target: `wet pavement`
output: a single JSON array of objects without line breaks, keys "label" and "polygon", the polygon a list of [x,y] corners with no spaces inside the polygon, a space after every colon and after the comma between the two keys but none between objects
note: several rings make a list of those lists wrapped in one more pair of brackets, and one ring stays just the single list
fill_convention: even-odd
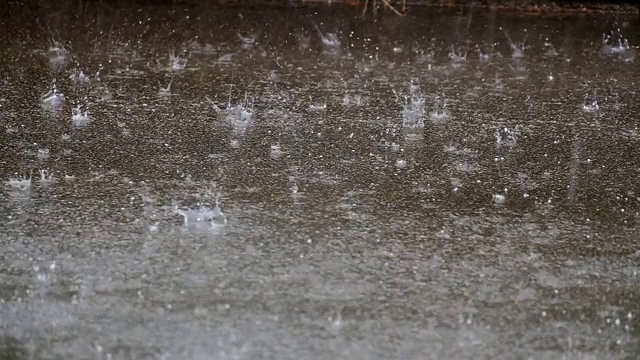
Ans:
[{"label": "wet pavement", "polygon": [[443,13],[413,11],[406,17],[361,18],[341,8],[287,11],[182,7],[107,8],[95,3],[81,9],[77,3],[39,10],[35,25],[23,20],[35,10],[12,8],[0,25],[9,32],[0,38],[0,174],[4,182],[0,198],[0,359],[636,359],[640,353],[640,256],[638,240],[640,151],[638,73],[634,46],[640,43],[638,19],[621,16],[550,17],[503,15],[489,12]]}]

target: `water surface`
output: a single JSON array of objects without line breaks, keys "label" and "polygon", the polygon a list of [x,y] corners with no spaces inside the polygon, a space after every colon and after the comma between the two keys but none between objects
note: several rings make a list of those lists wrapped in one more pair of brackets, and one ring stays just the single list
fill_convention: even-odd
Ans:
[{"label": "water surface", "polygon": [[[637,20],[619,17],[550,17],[413,11],[408,17],[363,18],[334,8],[319,11],[224,10],[206,7],[111,8],[98,5],[57,4],[55,8],[36,10],[37,24],[23,21],[29,9],[10,8],[11,16],[0,21],[9,34],[0,40],[0,175],[5,186],[0,194],[0,357],[18,359],[634,359],[640,353],[637,220],[639,195],[638,74],[634,46],[640,42]],[[31,184],[17,182],[31,173]]]}]

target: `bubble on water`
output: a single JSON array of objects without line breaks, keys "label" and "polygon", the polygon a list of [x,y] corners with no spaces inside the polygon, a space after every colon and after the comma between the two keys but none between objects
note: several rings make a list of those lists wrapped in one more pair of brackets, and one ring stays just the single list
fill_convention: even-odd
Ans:
[{"label": "bubble on water", "polygon": [[83,128],[87,126],[91,121],[90,113],[87,110],[83,111],[81,106],[79,104],[78,106],[72,109],[72,124],[74,128]]},{"label": "bubble on water", "polygon": [[506,200],[506,193],[498,193],[493,195],[493,200],[496,205],[504,204]]},{"label": "bubble on water", "polygon": [[408,164],[406,160],[402,159],[398,159],[396,162],[396,168],[400,169],[404,169],[407,168]]}]

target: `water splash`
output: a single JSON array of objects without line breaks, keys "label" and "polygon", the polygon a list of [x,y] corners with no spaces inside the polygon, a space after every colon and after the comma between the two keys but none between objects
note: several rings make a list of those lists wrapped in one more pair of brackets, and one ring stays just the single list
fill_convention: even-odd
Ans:
[{"label": "water splash", "polygon": [[295,195],[299,193],[299,189],[297,183],[294,181],[292,181],[289,187],[289,191],[290,190],[292,195]]},{"label": "water splash", "polygon": [[545,38],[544,45],[545,56],[548,57],[555,57],[559,55],[554,46],[549,40],[548,38]]},{"label": "water splash", "polygon": [[270,157],[275,160],[280,158],[283,153],[284,155],[284,153],[281,149],[280,145],[279,144],[275,144],[270,146]]},{"label": "water splash", "polygon": [[21,176],[16,174],[15,176],[9,178],[9,182],[8,180],[7,183],[12,190],[16,190],[22,192],[31,192],[31,181],[32,175],[30,172],[28,177],[26,174]]},{"label": "water splash", "polygon": [[433,109],[429,113],[430,118],[433,123],[441,123],[445,122],[450,119],[450,113],[447,107],[446,100],[437,96],[436,97],[434,102]]},{"label": "water splash", "polygon": [[41,169],[40,172],[41,180],[41,184],[45,187],[49,187],[55,184],[57,180],[47,169]]},{"label": "water splash", "polygon": [[224,116],[226,120],[230,121],[234,128],[237,127],[245,129],[250,125],[253,118],[253,99],[249,99],[248,94],[245,94],[244,100],[241,104],[233,105],[232,106],[230,102],[227,107],[223,109],[217,106],[212,101],[211,103],[218,114]]},{"label": "water splash", "polygon": [[171,87],[173,80],[173,78],[172,77],[168,84],[167,84],[164,88],[160,82],[159,85],[159,90],[158,95],[163,97],[170,96],[171,96]]},{"label": "water splash", "polygon": [[518,138],[520,134],[520,130],[518,127],[510,128],[505,127],[496,130],[494,134],[496,141],[496,145],[497,149],[506,148],[510,149],[516,146]]},{"label": "water splash", "polygon": [[79,70],[77,69],[73,71],[73,73],[68,77],[78,85],[87,85],[90,83],[90,79],[81,69]]},{"label": "water splash", "polygon": [[604,33],[602,40],[602,52],[606,55],[612,55],[617,56],[624,61],[629,62],[634,60],[635,56],[635,49],[631,48],[629,44],[628,39],[623,36],[620,29],[617,29],[617,31],[612,31],[608,34]]},{"label": "water splash", "polygon": [[233,105],[231,102],[231,91],[230,89],[229,99],[227,104],[224,108],[219,106],[207,96],[207,100],[216,112],[218,116],[231,125],[231,126],[235,135],[243,134],[252,124],[254,112],[254,101],[248,97],[246,92],[243,102]]},{"label": "water splash", "polygon": [[46,266],[33,265],[33,270],[35,274],[35,277],[39,282],[47,284],[53,282],[56,268],[57,266],[55,261]]},{"label": "water splash", "polygon": [[37,156],[39,160],[43,161],[48,159],[50,155],[50,149],[45,147],[46,148],[42,148],[38,149],[38,151]]},{"label": "water splash", "polygon": [[630,47],[627,39],[623,37],[619,28],[617,34],[613,31],[608,34],[603,33],[602,44],[603,48],[603,52],[610,55],[616,55],[628,51]]},{"label": "water splash", "polygon": [[317,24],[314,21],[313,24],[325,48],[328,53],[336,54],[340,52],[341,48],[341,43],[336,33],[323,33]]},{"label": "water splash", "polygon": [[176,205],[174,207],[174,213],[183,217],[183,223],[184,227],[199,228],[207,227],[214,228],[227,225],[227,219],[218,202],[216,202],[215,206],[212,208],[199,203],[196,207],[190,208],[181,208]]},{"label": "water splash", "polygon": [[406,160],[402,159],[398,159],[395,165],[397,169],[406,169],[408,166],[408,162]]},{"label": "water splash", "polygon": [[105,86],[101,86],[96,89],[98,93],[98,101],[103,102],[108,102],[113,100],[113,94],[111,90]]},{"label": "water splash", "polygon": [[254,34],[244,35],[238,32],[236,36],[240,39],[242,48],[246,50],[249,50],[253,48],[257,43],[258,34]]},{"label": "water splash", "polygon": [[519,43],[514,42],[510,37],[507,31],[503,30],[506,38],[507,38],[510,47],[512,51],[512,59],[520,59],[524,58],[524,52],[526,48],[526,41],[528,37],[528,35],[526,35],[523,41]]},{"label": "water splash", "polygon": [[288,178],[288,189],[291,196],[294,200],[296,202],[297,202],[303,197],[303,193],[301,192],[295,175],[289,175]]},{"label": "water splash", "polygon": [[405,96],[405,100],[402,111],[403,127],[409,129],[424,128],[425,103],[425,99],[421,92],[419,86],[412,81],[409,88],[409,96]]},{"label": "water splash", "polygon": [[327,105],[326,102],[321,102],[323,103],[314,103],[309,106],[309,111],[314,112],[322,112],[326,110],[327,109]]},{"label": "water splash", "polygon": [[189,59],[174,55],[176,54],[173,51],[169,53],[169,65],[171,70],[174,71],[181,71],[185,69],[188,61],[188,60]]},{"label": "water splash", "polygon": [[218,62],[221,63],[225,64],[230,63],[234,60],[233,59],[234,54],[230,53],[225,54],[221,55],[220,56],[218,59]]},{"label": "water splash", "polygon": [[501,205],[505,203],[506,199],[506,188],[504,193],[501,193],[493,194],[493,198],[494,204],[499,205]]},{"label": "water splash", "polygon": [[476,51],[478,54],[478,60],[483,63],[489,63],[491,60],[493,47],[493,43],[489,46],[485,45],[484,46],[476,45]]},{"label": "water splash", "polygon": [[509,65],[512,71],[513,71],[514,77],[517,80],[524,80],[528,78],[528,73],[529,71],[526,64],[525,60],[522,58],[513,58],[513,59],[510,65]]},{"label": "water splash", "polygon": [[49,91],[45,94],[41,96],[41,101],[44,108],[53,111],[57,111],[61,109],[64,105],[65,101],[65,97],[63,93],[59,91],[55,83],[54,83]]},{"label": "water splash", "polygon": [[310,48],[311,38],[311,36],[305,34],[299,33],[295,35],[298,42],[298,45],[301,50],[306,50]]},{"label": "water splash", "polygon": [[454,67],[455,68],[463,66],[466,61],[467,54],[465,51],[464,53],[459,49],[460,53],[457,53],[454,47],[454,45],[451,45],[451,50],[448,55],[451,60],[453,68]]},{"label": "water splash", "polygon": [[63,45],[62,43],[52,39],[51,44],[49,48],[47,53],[49,58],[50,65],[53,69],[58,70],[63,67],[67,63],[69,52]]},{"label": "water splash", "polygon": [[79,104],[78,106],[72,109],[72,125],[76,128],[83,128],[87,126],[91,121],[90,113],[87,110],[83,111],[81,106]]},{"label": "water splash", "polygon": [[585,112],[590,113],[594,113],[600,111],[600,107],[597,99],[595,95],[592,95],[586,94],[582,106],[582,110]]},{"label": "water splash", "polygon": [[361,94],[356,94],[352,95],[348,93],[346,94],[345,94],[342,101],[344,106],[360,106],[364,104],[364,101]]}]

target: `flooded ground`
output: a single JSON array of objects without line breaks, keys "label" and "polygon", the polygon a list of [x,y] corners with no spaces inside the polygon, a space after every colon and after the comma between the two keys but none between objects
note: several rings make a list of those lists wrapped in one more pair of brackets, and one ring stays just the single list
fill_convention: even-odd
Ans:
[{"label": "flooded ground", "polygon": [[[639,80],[635,46],[640,44],[638,19],[619,16],[533,17],[479,12],[451,14],[414,11],[407,17],[362,18],[337,8],[309,11],[229,10],[201,7],[104,8],[95,3],[81,9],[74,4],[47,9],[14,9],[0,21],[7,34],[0,37],[0,174],[3,186],[0,199],[0,359],[635,359],[640,353],[640,257],[637,229],[640,209]],[[36,24],[25,21],[26,15],[39,14]]]}]

